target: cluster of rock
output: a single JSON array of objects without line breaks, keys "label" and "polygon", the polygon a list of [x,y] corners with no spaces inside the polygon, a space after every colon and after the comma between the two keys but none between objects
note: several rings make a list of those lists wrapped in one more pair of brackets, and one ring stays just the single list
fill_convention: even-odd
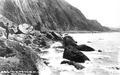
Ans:
[{"label": "cluster of rock", "polygon": [[63,58],[70,60],[68,61],[64,61],[60,63],[62,64],[66,64],[67,63],[71,65],[75,66],[75,68],[80,69],[84,68],[84,67],[77,63],[84,63],[86,61],[90,61],[90,59],[83,53],[80,51],[96,51],[94,49],[86,45],[77,45],[77,42],[75,41],[74,40],[71,36],[65,36],[63,39],[63,43],[64,49]]},{"label": "cluster of rock", "polygon": [[[80,63],[91,60],[81,51],[94,51],[94,49],[86,45],[77,45],[77,43],[73,38],[69,36],[64,36],[66,37],[62,38],[61,35],[55,32],[51,31],[45,31],[47,30],[66,31],[86,30],[89,31],[101,31],[110,30],[107,28],[102,26],[96,21],[92,21],[87,19],[81,12],[81,11],[72,6],[65,1],[63,0],[0,0],[0,71],[34,71],[36,72],[32,74],[38,75],[38,60],[42,63],[47,65],[48,63],[41,60],[42,59],[38,54],[42,52],[41,49],[48,48],[50,47],[52,43],[58,41],[63,42],[63,49],[64,47],[63,58],[68,60],[66,61],[62,61],[61,64],[67,64],[75,66],[76,69],[81,69],[85,67],[79,64]],[[101,50],[98,51],[101,52]]]},{"label": "cluster of rock", "polygon": [[44,59],[41,61],[42,58],[39,56],[37,55],[42,52],[41,49],[46,48],[50,48],[51,44],[57,41],[62,42],[64,50],[63,54],[63,58],[68,60],[65,61],[62,61],[61,64],[67,64],[72,65],[77,69],[81,69],[86,68],[78,63],[84,63],[86,61],[90,61],[90,59],[83,53],[80,51],[94,51],[94,49],[86,45],[77,45],[77,43],[71,36],[67,36],[63,37],[59,34],[55,32],[51,31],[39,31],[34,27],[28,24],[15,25],[17,24],[9,25],[10,24],[4,25],[2,22],[0,25],[1,29],[2,28],[1,32],[0,43],[0,62],[1,64],[0,71],[18,71],[34,71],[36,72],[32,74],[38,74],[38,69],[37,64],[39,60],[41,62],[47,66],[50,63],[45,62]]},{"label": "cluster of rock", "polygon": [[[41,48],[49,48],[52,42],[55,41],[62,40],[62,38],[58,36],[60,36],[60,35],[56,33],[51,31],[49,32],[41,32],[37,30],[34,29],[34,27],[28,24],[15,25],[13,24],[14,25],[9,25],[9,22],[6,26],[5,24],[1,22],[0,26],[1,30],[0,33],[1,33],[0,38],[0,71],[13,72],[18,72],[18,74],[21,74],[22,71],[23,72],[28,72],[26,73],[22,73],[23,74],[31,73],[29,74],[33,75],[32,74],[38,75],[38,69],[37,65],[38,61],[42,63],[42,59],[37,55],[41,52]],[[12,73],[14,74],[16,73]],[[43,63],[44,65],[44,62]]]}]

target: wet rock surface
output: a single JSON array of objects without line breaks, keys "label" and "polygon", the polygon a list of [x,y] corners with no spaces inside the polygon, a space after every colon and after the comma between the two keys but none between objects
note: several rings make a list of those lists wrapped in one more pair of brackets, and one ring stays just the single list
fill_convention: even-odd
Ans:
[{"label": "wet rock surface", "polygon": [[[103,67],[106,69],[114,70],[115,71],[119,71],[119,66],[111,66],[113,67],[106,66],[109,63],[113,62],[111,59],[111,57],[105,56],[100,56],[104,53],[105,53],[102,49],[102,52],[90,51],[84,50],[86,51],[82,51],[76,47],[80,46],[78,45],[77,45],[76,41],[70,36],[67,38],[63,37],[65,40],[55,42],[57,41],[53,39],[50,39],[47,35],[47,33],[52,33],[50,32],[41,33],[41,32],[35,30],[34,32],[34,30],[28,34],[14,34],[14,36],[10,34],[8,40],[5,35],[4,37],[0,37],[0,64],[0,70],[13,70],[11,71],[17,70],[34,71],[39,72],[34,74],[47,75],[59,75],[69,74],[73,75],[80,74],[86,73],[88,74],[93,73],[91,74],[97,73],[97,75],[101,74],[105,74],[108,73],[107,71],[102,68]],[[86,45],[87,46],[80,47],[82,50],[82,48],[86,48],[91,49],[91,47]],[[45,41],[45,45],[42,43],[41,42],[41,41]],[[18,41],[21,39],[16,39],[18,38],[22,38],[21,41]],[[53,35],[51,34],[49,35],[53,38]],[[112,53],[107,53],[106,51],[106,54],[110,54]],[[66,42],[63,44],[64,41],[68,41]],[[36,40],[34,43],[33,40]],[[102,65],[106,65],[104,66],[100,66]],[[33,73],[30,75],[34,75]],[[104,63],[106,62],[107,64]],[[70,39],[72,38],[72,40]],[[100,63],[101,65],[99,65]],[[48,47],[45,47],[46,46]],[[116,56],[116,53],[115,54]]]},{"label": "wet rock surface", "polygon": [[72,61],[62,61],[61,64],[66,64],[73,65],[76,69],[80,70],[84,68],[85,68],[85,67],[79,64]]},{"label": "wet rock surface", "polygon": [[72,46],[76,47],[77,46],[76,42],[77,43],[71,36],[65,36],[63,39],[63,44],[64,48],[68,46]]},{"label": "wet rock surface", "polygon": [[65,49],[63,54],[63,58],[73,61],[81,63],[85,63],[83,62],[88,61],[91,60],[84,54],[77,49],[73,47],[69,46],[66,48]]},{"label": "wet rock surface", "polygon": [[94,51],[96,50],[91,47],[84,44],[82,45],[78,45],[77,48],[78,50],[83,51]]},{"label": "wet rock surface", "polygon": [[86,45],[77,45],[77,43],[72,37],[67,35],[67,37],[66,35],[63,39],[63,43],[64,49],[63,58],[65,58],[69,60],[81,63],[85,62],[87,59],[89,61],[90,60],[86,55],[81,52],[82,51],[96,51],[94,49]]}]

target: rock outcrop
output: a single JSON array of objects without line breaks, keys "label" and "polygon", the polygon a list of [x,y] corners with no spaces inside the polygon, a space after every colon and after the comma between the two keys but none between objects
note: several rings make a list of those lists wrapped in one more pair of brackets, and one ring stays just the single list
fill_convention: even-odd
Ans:
[{"label": "rock outcrop", "polygon": [[83,51],[94,51],[96,50],[91,47],[84,44],[82,45],[78,45],[77,48],[78,50]]},{"label": "rock outcrop", "polygon": [[88,48],[84,47],[80,47],[76,44],[76,40],[75,42],[74,39],[70,36],[65,36],[63,39],[63,45],[64,49],[63,58],[67,59],[71,61],[82,63],[84,63],[87,59],[89,62],[89,59],[86,55],[81,52],[82,50],[86,50]]},{"label": "rock outcrop", "polygon": [[63,39],[63,44],[64,48],[70,45],[76,47],[77,46],[76,42],[77,43],[72,37],[67,35],[67,37],[66,35]]},{"label": "rock outcrop", "polygon": [[77,49],[73,46],[67,46],[64,51],[63,56],[63,58],[67,59],[71,61],[79,62],[80,63],[84,63],[85,61],[89,61],[90,59],[84,54]]},{"label": "rock outcrop", "polygon": [[85,68],[85,67],[79,64],[72,61],[62,61],[61,64],[65,64],[72,65],[77,69],[80,70],[84,68]]},{"label": "rock outcrop", "polygon": [[[17,72],[18,75],[20,70],[21,71],[25,73],[23,74],[27,74],[24,72],[30,73],[30,75],[38,75],[38,71],[41,72],[42,67],[41,66],[45,67],[48,64],[44,63],[44,60],[39,56],[37,55],[41,53],[41,47],[42,49],[45,48],[49,48],[52,43],[52,42],[57,40],[58,41],[59,41],[61,37],[61,39],[63,38],[56,33],[54,32],[47,32],[43,33],[39,31],[34,29],[33,31],[33,26],[32,26],[28,24],[22,24],[18,26],[13,24],[14,25],[5,26],[7,25],[2,22],[1,21],[0,34],[0,71]],[[52,38],[49,38],[47,35],[47,33],[50,33]],[[11,29],[13,29],[13,33],[10,32]],[[9,35],[7,35],[7,31],[9,31]],[[41,68],[39,68],[40,66]]]}]

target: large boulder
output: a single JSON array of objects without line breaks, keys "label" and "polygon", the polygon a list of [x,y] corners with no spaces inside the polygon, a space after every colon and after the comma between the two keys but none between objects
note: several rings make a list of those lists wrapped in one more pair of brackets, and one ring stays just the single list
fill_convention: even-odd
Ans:
[{"label": "large boulder", "polygon": [[67,46],[64,51],[63,56],[63,58],[67,59],[71,61],[79,62],[80,63],[84,63],[87,59],[89,62],[89,58],[77,49],[73,46]]},{"label": "large boulder", "polygon": [[28,33],[32,31],[33,30],[33,26],[32,26],[28,24],[24,23],[25,24],[20,24],[19,26],[19,30],[22,32],[27,34]]},{"label": "large boulder", "polygon": [[70,45],[73,46],[77,47],[75,46],[77,46],[76,42],[77,43],[71,36],[65,36],[63,39],[63,46],[66,47]]},{"label": "large boulder", "polygon": [[86,68],[78,63],[76,63],[72,61],[62,61],[61,64],[65,64],[72,65],[77,69],[79,70],[84,68]]},{"label": "large boulder", "polygon": [[84,44],[81,45],[78,45],[76,48],[81,51],[94,51],[96,50],[91,47]]},{"label": "large boulder", "polygon": [[67,37],[66,35],[63,39],[63,44],[64,48],[68,46],[72,46],[80,51],[94,51],[96,50],[91,47],[84,44],[80,45],[77,45],[77,43],[72,37],[67,35]]}]

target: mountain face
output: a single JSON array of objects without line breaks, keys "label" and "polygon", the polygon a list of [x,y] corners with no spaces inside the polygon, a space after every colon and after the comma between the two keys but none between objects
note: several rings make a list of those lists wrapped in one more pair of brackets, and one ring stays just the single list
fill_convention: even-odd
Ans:
[{"label": "mountain face", "polygon": [[91,30],[96,31],[111,31],[108,27],[102,26],[98,21],[94,20],[88,20],[89,25],[91,25]]},{"label": "mountain face", "polygon": [[43,30],[54,30],[61,31],[78,30],[83,30],[94,31],[94,30],[98,31],[102,31],[105,29],[101,25],[95,22],[88,20],[81,12],[81,11],[72,6],[65,1],[63,0],[0,0],[0,13],[9,20],[19,25],[25,23],[33,25],[33,26],[37,26],[38,29]]}]

